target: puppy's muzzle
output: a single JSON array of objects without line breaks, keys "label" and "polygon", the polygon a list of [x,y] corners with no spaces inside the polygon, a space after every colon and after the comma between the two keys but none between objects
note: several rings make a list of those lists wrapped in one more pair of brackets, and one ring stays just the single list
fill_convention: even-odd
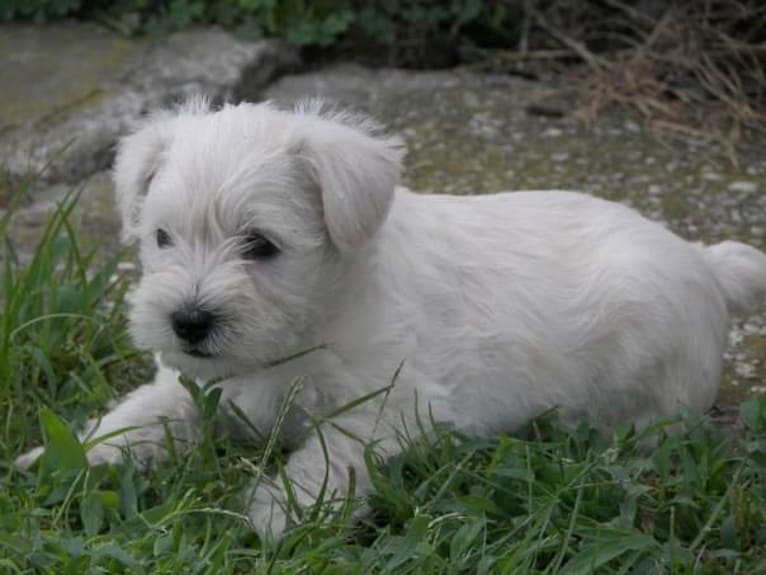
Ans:
[{"label": "puppy's muzzle", "polygon": [[191,307],[173,312],[170,316],[173,332],[181,339],[190,344],[197,344],[203,341],[210,333],[214,327],[215,317],[212,313],[206,310],[194,307]]}]

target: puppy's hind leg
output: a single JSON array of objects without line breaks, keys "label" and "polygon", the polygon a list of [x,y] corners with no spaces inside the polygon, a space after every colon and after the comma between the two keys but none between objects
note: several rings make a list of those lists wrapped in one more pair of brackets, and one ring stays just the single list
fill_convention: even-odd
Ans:
[{"label": "puppy's hind leg", "polygon": [[[314,431],[300,448],[290,454],[285,468],[285,472],[296,506],[302,510],[307,509],[321,500],[335,504],[348,495],[359,497],[367,496],[372,490],[372,483],[365,463],[365,452],[369,439],[357,435],[352,428],[357,427],[359,422],[349,418],[340,417]],[[260,536],[273,540],[280,539],[289,522],[289,517],[296,519],[286,487],[280,478],[262,477],[252,494],[249,513],[252,526]],[[389,456],[400,450],[393,441],[386,441],[384,447],[379,439],[377,444],[371,447],[381,449]],[[352,474],[354,493],[349,494]]]},{"label": "puppy's hind leg", "polygon": [[[299,509],[306,509],[320,501],[331,502],[331,508],[338,509],[347,497],[364,498],[373,492],[373,483],[369,472],[366,455],[368,449],[387,460],[403,451],[408,441],[432,430],[431,422],[452,422],[451,410],[441,401],[425,402],[419,407],[414,406],[407,393],[393,392],[390,403],[381,410],[373,405],[358,407],[346,413],[326,420],[310,433],[303,444],[289,455],[284,471],[295,500],[289,501],[286,485],[279,479],[263,478],[253,492],[249,513],[252,526],[262,536],[275,540],[281,537],[295,511],[289,504],[294,502]],[[355,509],[355,517],[363,516],[367,509],[364,505]]]}]

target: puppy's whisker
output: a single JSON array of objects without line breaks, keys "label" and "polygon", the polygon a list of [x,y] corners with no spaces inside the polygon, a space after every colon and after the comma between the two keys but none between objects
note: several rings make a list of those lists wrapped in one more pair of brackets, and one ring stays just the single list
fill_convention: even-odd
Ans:
[{"label": "puppy's whisker", "polygon": [[206,343],[206,348],[212,353],[219,354],[229,346],[230,342],[225,335],[225,327],[221,326],[211,333]]}]

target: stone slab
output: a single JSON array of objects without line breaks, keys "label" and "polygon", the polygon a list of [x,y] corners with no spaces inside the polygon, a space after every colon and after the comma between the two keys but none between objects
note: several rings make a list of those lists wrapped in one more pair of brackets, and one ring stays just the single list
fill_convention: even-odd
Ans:
[{"label": "stone slab", "polygon": [[186,31],[159,38],[128,40],[95,25],[66,23],[49,26],[5,25],[0,28],[0,157],[7,174],[20,179],[31,173],[38,174],[37,181],[73,183],[90,174],[108,167],[112,159],[114,141],[137,119],[148,110],[201,93],[218,100],[230,99],[246,71],[252,82],[253,71],[259,71],[261,82],[266,83],[280,70],[296,66],[299,61],[296,53],[277,41],[246,42],[215,28]]}]

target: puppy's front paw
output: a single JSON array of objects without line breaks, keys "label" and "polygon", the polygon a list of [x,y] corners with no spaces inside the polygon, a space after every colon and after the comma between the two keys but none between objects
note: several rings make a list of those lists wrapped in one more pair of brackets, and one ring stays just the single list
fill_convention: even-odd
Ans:
[{"label": "puppy's front paw", "polygon": [[44,452],[44,447],[37,447],[23,454],[15,459],[14,464],[17,468],[26,470],[31,466],[41,457]]},{"label": "puppy's front paw", "polygon": [[[102,464],[115,465],[124,461],[124,455],[123,450],[116,446],[103,444],[98,444],[87,451],[86,456],[89,465],[97,465]],[[15,459],[14,464],[17,468],[26,470],[34,464],[45,452],[45,447],[39,446],[21,455]]]},{"label": "puppy's front paw", "polygon": [[255,489],[252,496],[249,514],[251,525],[261,538],[274,542],[281,540],[288,523],[289,511],[289,505],[286,493],[283,489],[267,479]]},{"label": "puppy's front paw", "polygon": [[116,465],[123,462],[125,458],[125,455],[123,449],[116,445],[110,445],[103,442],[92,447],[85,453],[89,464],[92,466],[103,464],[110,465]]}]

